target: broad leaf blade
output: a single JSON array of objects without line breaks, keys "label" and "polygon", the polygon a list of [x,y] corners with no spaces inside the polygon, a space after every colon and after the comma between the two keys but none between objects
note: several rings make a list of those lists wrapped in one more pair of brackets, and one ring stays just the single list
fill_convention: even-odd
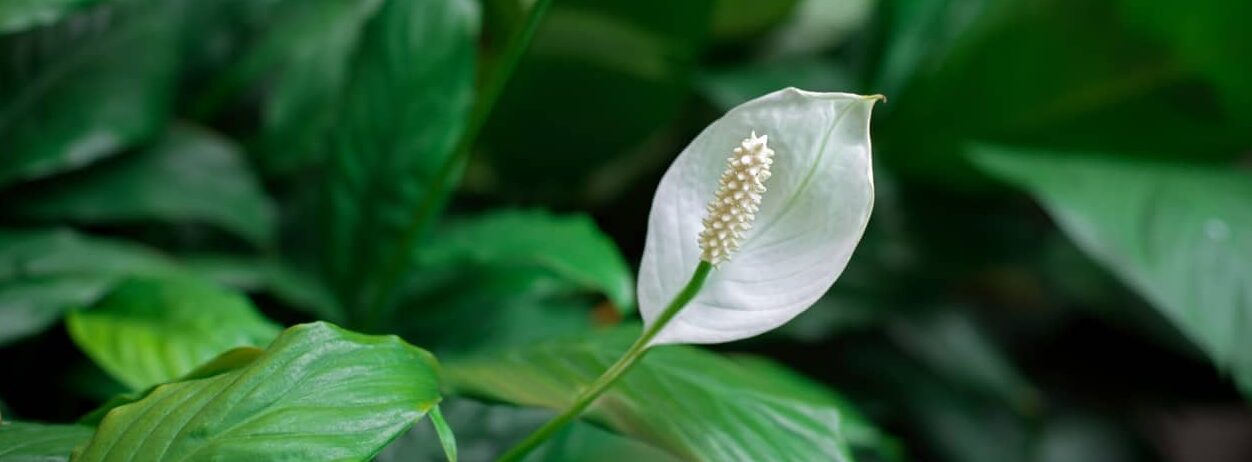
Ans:
[{"label": "broad leaf blade", "polygon": [[1232,375],[1246,396],[1252,397],[1252,352],[1243,341],[1252,335],[1252,207],[1252,175],[1242,172],[1156,164],[1115,159],[1062,156],[1046,152],[985,148],[978,150],[975,159],[987,171],[1029,191],[1046,207],[1058,224],[1079,246],[1145,297],[1226,372]]},{"label": "broad leaf blade", "polygon": [[62,462],[68,460],[73,449],[91,436],[93,431],[91,427],[76,425],[51,425],[6,421],[0,423],[0,460],[11,462]]},{"label": "broad leaf blade", "polygon": [[175,262],[150,249],[127,242],[82,235],[69,230],[48,229],[23,231],[0,230],[0,344],[37,333],[59,320],[65,311],[90,304],[120,280],[132,276],[161,276],[180,272]]},{"label": "broad leaf blade", "polygon": [[113,409],[105,416],[92,440],[75,452],[75,460],[84,462],[120,459],[147,460],[369,460],[439,401],[434,358],[392,336],[365,336],[322,323],[294,326],[278,337],[260,358],[244,368],[202,379],[177,382],[159,386],[142,400]]},{"label": "broad leaf blade", "polygon": [[430,190],[434,175],[451,154],[466,122],[472,100],[478,19],[476,3],[466,0],[403,1],[391,0],[367,23],[329,146],[332,167],[326,184],[328,222],[325,268],[347,306],[370,306],[378,299],[366,284],[379,283],[381,271],[388,271],[402,241],[413,225],[416,206],[429,194],[442,193]]},{"label": "broad leaf blade", "polygon": [[[867,442],[866,435],[879,435],[848,404],[829,391],[764,360],[733,361],[692,347],[655,348],[589,409],[587,417],[619,432],[650,443],[687,460],[850,460],[850,436],[855,435]],[[565,410],[577,395],[623,353],[639,331],[634,326],[575,340],[554,341],[529,348],[447,364],[445,372],[456,390],[518,404]]]},{"label": "broad leaf blade", "polygon": [[623,313],[632,310],[634,303],[633,278],[624,258],[612,240],[601,232],[590,218],[582,215],[556,216],[540,211],[520,211],[506,210],[450,221],[419,254],[425,265],[444,265],[467,261],[490,266],[523,265],[541,267],[588,290],[605,293]]},{"label": "broad leaf blade", "polygon": [[178,378],[227,349],[243,346],[262,346],[278,335],[279,327],[263,317],[244,296],[199,280],[178,278],[169,279],[130,280],[121,284],[91,308],[70,313],[67,319],[67,327],[75,343],[102,368],[133,389],[138,390]]},{"label": "broad leaf blade", "polygon": [[752,229],[746,232],[742,244],[731,260],[713,270],[698,295],[660,331],[651,343],[718,343],[755,336],[786,323],[817,301],[842,273],[867,226],[874,199],[869,130],[871,110],[878,97],[836,93],[814,93],[788,87],[736,107],[708,127],[687,146],[664,175],[652,203],[645,248],[638,279],[639,306],[646,323],[652,323],[689,280],[700,261],[701,249],[698,238],[709,201],[713,199],[729,155],[752,132],[768,137],[770,147],[776,152],[771,175]]},{"label": "broad leaf blade", "polygon": [[72,17],[54,26],[0,39],[0,93],[0,139],[4,140],[3,160],[0,164],[0,184],[43,176],[84,165],[156,134],[167,117],[177,73],[179,2],[142,1],[102,6]]},{"label": "broad leaf blade", "polygon": [[185,125],[174,128],[154,146],[141,152],[83,172],[63,183],[55,183],[30,193],[14,210],[17,214],[38,219],[97,224],[108,224],[150,220],[174,223],[187,221],[211,224],[233,233],[261,248],[269,244],[274,224],[274,207],[246,163],[239,149],[227,140],[205,129]]}]

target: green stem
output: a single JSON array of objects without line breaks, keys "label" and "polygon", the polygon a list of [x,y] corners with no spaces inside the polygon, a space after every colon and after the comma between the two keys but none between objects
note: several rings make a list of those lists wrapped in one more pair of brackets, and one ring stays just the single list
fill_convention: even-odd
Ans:
[{"label": "green stem", "polygon": [[701,261],[687,284],[661,313],[659,317],[649,326],[624,354],[586,389],[582,392],[571,406],[537,430],[500,457],[499,462],[515,462],[521,460],[532,451],[576,418],[645,355],[652,339],[692,300],[702,287],[713,267],[709,262]]},{"label": "green stem", "polygon": [[372,296],[372,302],[367,307],[364,326],[372,328],[392,292],[397,288],[408,262],[412,261],[413,249],[429,221],[444,201],[448,187],[460,178],[474,143],[485,125],[504,88],[534,36],[541,19],[551,5],[552,0],[537,0],[529,11],[524,24],[509,40],[495,67],[486,77],[466,127],[453,154],[442,163],[421,201],[414,210],[414,218],[402,235],[398,251],[394,253],[386,266],[382,282]]}]

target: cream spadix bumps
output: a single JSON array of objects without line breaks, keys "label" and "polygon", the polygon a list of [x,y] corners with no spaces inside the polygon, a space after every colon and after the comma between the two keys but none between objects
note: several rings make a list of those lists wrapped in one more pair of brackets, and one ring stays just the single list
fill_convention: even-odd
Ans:
[{"label": "cream spadix bumps", "polygon": [[744,235],[751,228],[760,205],[763,194],[766,190],[764,183],[771,175],[770,168],[774,151],[767,146],[768,136],[759,136],[753,131],[750,137],[743,140],[727,160],[728,166],[722,175],[715,196],[708,204],[699,241],[702,251],[701,259],[715,265],[730,259],[732,253],[737,250]]},{"label": "cream spadix bumps", "polygon": [[[778,327],[811,306],[831,286],[844,269],[867,224],[874,201],[869,124],[872,107],[881,97],[839,93],[817,93],[787,88],[739,105],[704,130],[677,158],[663,178],[654,198],[638,285],[639,307],[649,328],[660,319],[664,323],[649,344],[690,343],[718,343],[750,337]],[[716,264],[697,294],[671,319],[660,315],[684,287],[701,260]]]}]

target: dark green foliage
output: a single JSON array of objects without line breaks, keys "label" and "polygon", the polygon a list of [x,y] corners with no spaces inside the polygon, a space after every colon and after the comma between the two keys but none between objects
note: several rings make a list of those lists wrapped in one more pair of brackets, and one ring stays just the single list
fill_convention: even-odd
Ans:
[{"label": "dark green foliage", "polygon": [[846,271],[822,300],[785,327],[762,337],[714,349],[690,346],[656,347],[579,420],[536,449],[531,461],[815,460],[981,462],[1244,461],[1252,389],[1252,114],[1252,3],[1245,0],[552,0],[0,0],[0,460],[442,460],[491,461],[536,429],[612,363],[637,334],[634,268],[642,251],[652,193],[666,166],[699,131],[729,108],[781,87],[886,95],[872,119],[876,196],[873,218]]}]

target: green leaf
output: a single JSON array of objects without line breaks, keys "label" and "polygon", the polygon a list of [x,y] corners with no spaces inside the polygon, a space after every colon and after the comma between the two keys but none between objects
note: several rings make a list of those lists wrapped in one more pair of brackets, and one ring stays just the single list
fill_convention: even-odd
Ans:
[{"label": "green leaf", "polygon": [[[536,200],[567,204],[610,199],[637,178],[664,164],[672,153],[662,151],[647,157],[636,155],[667,134],[663,131],[679,116],[697,61],[703,50],[713,8],[713,0],[666,1],[652,0],[606,2],[597,0],[566,0],[553,3],[484,129],[480,145],[484,161],[468,174],[467,184],[507,197],[509,202]],[[543,117],[536,117],[536,108],[543,108]]]},{"label": "green leaf", "polygon": [[[690,346],[657,347],[590,408],[585,416],[616,431],[664,449],[685,460],[849,460],[852,445],[881,443],[883,437],[841,398],[817,384],[763,359],[731,360]],[[565,410],[582,389],[609,367],[638,335],[637,325],[573,340],[553,341],[535,346],[447,364],[445,371],[455,390],[517,404]]]},{"label": "green leaf", "polygon": [[0,3],[0,34],[16,32],[56,22],[66,15],[78,9],[95,3],[100,0],[8,0]]},{"label": "green leaf", "polygon": [[345,306],[370,306],[376,302],[375,288],[364,287],[384,280],[378,274],[387,270],[413,224],[415,208],[429,194],[441,194],[430,190],[434,175],[451,154],[465,126],[473,95],[478,19],[476,3],[468,0],[437,0],[425,1],[389,0],[366,26],[330,142],[332,167],[325,185],[327,233],[325,268]]},{"label": "green leaf", "polygon": [[336,0],[286,0],[277,4],[267,17],[271,18],[254,41],[214,84],[202,104],[220,105],[219,100],[243,87],[264,84],[266,90],[262,106],[261,161],[269,169],[282,172],[305,166],[318,159],[318,144],[334,121],[334,107],[349,75],[349,65],[365,24],[383,2],[379,0],[354,1]]},{"label": "green leaf", "polygon": [[238,150],[230,141],[202,128],[184,125],[175,127],[154,146],[132,156],[127,156],[33,191],[13,209],[16,214],[38,219],[98,224],[108,224],[150,220],[175,223],[187,221],[211,224],[234,233],[259,247],[265,247],[270,241],[275,219],[274,207]]},{"label": "green leaf", "polygon": [[6,421],[0,423],[0,459],[9,462],[46,462],[67,461],[73,449],[91,436],[93,431],[91,427],[75,425],[51,425]]},{"label": "green leaf", "polygon": [[634,281],[628,265],[613,241],[601,232],[590,217],[583,215],[555,216],[542,211],[505,210],[472,217],[453,220],[443,227],[419,253],[422,264],[435,266],[453,264],[467,261],[489,266],[525,265],[543,268],[590,291],[604,293],[622,313],[634,312]]},{"label": "green leaf", "polygon": [[89,442],[75,451],[75,461],[116,460],[369,460],[440,401],[434,357],[392,336],[366,336],[323,323],[296,325],[279,336],[260,357],[246,367],[206,378],[176,382],[158,386],[144,399],[111,410]]},{"label": "green leaf", "polygon": [[[816,54],[838,45],[844,40],[864,26],[878,0],[802,0],[795,6],[791,17],[780,25],[772,36],[768,38],[765,47],[766,54],[770,56],[800,56]],[[845,92],[849,89],[838,89]]]},{"label": "green leaf", "polygon": [[1246,396],[1252,399],[1252,353],[1245,341],[1252,333],[1252,207],[1252,174],[1236,171],[1226,171],[1180,165],[1163,165],[1110,158],[1061,156],[1054,153],[985,147],[977,150],[974,158],[985,170],[1030,192],[1048,210],[1062,230],[1088,254],[1145,297],[1237,383]]},{"label": "green leaf", "polygon": [[761,2],[754,0],[716,0],[712,14],[710,28],[710,34],[716,41],[727,41],[749,39],[768,30],[787,18],[796,6],[797,0],[781,0],[765,2]]},{"label": "green leaf", "polygon": [[122,279],[132,276],[157,276],[173,274],[180,271],[176,264],[163,255],[145,247],[122,241],[82,235],[66,229],[24,230],[0,230],[0,345],[39,332],[58,321],[66,310],[85,306],[91,303]]},{"label": "green leaf", "polygon": [[194,278],[132,280],[124,282],[89,309],[71,312],[67,318],[67,327],[75,343],[103,369],[133,389],[138,390],[182,376],[226,349],[242,346],[260,346],[272,340],[280,329],[261,315],[244,296]]},{"label": "green leaf", "polygon": [[177,74],[179,3],[148,0],[101,6],[69,18],[54,26],[0,39],[0,115],[0,139],[4,139],[4,161],[0,163],[0,184],[44,176],[84,165],[157,134],[167,117]]}]

